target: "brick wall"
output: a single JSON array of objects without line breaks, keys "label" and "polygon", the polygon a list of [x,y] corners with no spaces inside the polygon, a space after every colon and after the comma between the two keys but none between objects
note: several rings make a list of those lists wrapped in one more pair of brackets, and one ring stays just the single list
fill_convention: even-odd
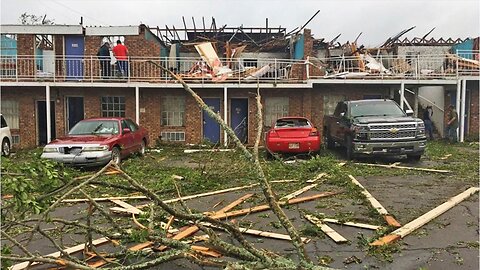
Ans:
[{"label": "brick wall", "polygon": [[23,59],[18,61],[17,74],[19,78],[26,77],[31,77],[35,74],[36,70],[36,66],[33,57],[35,53],[34,51],[35,41],[35,35],[27,34],[17,34],[17,54],[19,59]]}]

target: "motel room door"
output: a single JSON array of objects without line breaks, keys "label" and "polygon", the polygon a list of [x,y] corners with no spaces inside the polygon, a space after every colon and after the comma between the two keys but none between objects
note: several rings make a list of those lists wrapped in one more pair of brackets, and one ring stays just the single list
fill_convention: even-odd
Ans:
[{"label": "motel room door", "polygon": [[[204,140],[207,140],[212,143],[218,143],[220,140],[220,125],[212,118],[205,112],[203,112],[203,136]],[[220,98],[205,98],[203,99],[207,106],[208,106],[214,111],[218,113],[220,110]]]},{"label": "motel room door", "polygon": [[69,132],[74,125],[80,121],[84,119],[84,98],[82,97],[75,97],[71,96],[66,98],[67,102],[66,103],[67,109],[66,107],[67,117],[67,132]]},{"label": "motel room door", "polygon": [[83,72],[84,66],[83,62],[84,54],[84,36],[65,36],[65,55],[66,75],[68,80],[79,80],[83,79]]},{"label": "motel room door", "polygon": [[[38,145],[46,145],[47,143],[47,123],[46,119],[47,115],[46,108],[46,101],[42,100],[44,101],[37,101],[37,115]],[[55,139],[56,135],[55,130],[55,102],[51,100],[50,104],[51,110],[51,140]]]},{"label": "motel room door", "polygon": [[248,139],[248,98],[232,98],[230,102],[230,127],[234,130],[235,134],[240,140],[243,143],[247,143]]}]

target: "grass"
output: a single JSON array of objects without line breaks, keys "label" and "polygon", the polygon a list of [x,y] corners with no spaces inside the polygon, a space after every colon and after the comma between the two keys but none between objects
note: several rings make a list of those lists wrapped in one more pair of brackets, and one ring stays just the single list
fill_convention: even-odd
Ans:
[{"label": "grass", "polygon": [[[286,179],[299,181],[272,185],[278,198],[306,186],[305,181],[313,178],[320,173],[328,173],[322,183],[311,192],[343,190],[341,195],[316,201],[311,214],[325,213],[325,216],[345,221],[349,221],[361,218],[363,223],[384,224],[384,220],[369,204],[356,185],[352,184],[347,175],[367,177],[407,177],[420,178],[433,175],[437,179],[463,187],[478,185],[478,144],[461,143],[453,145],[438,141],[428,142],[426,153],[419,165],[410,163],[405,166],[422,166],[430,168],[452,170],[449,174],[433,174],[426,172],[412,171],[356,165],[350,162],[343,166],[339,166],[341,149],[334,151],[323,151],[313,158],[287,165],[281,160],[265,160],[261,157],[261,164],[269,181]],[[148,151],[144,157],[134,156],[123,161],[122,167],[125,172],[164,199],[176,197],[175,181],[184,195],[200,193],[259,182],[251,164],[236,152],[202,152],[190,154],[183,154],[184,146],[174,145],[160,145],[161,151]],[[119,189],[115,186],[129,186],[127,182],[118,175],[100,176],[98,182],[111,184],[111,187],[96,184],[85,189],[93,197],[132,195],[134,191]],[[368,245],[374,238],[389,233],[388,229],[371,238],[359,237],[358,246],[379,260],[389,262],[393,260],[393,255],[400,250],[398,245],[379,248],[373,248]],[[17,172],[16,167],[39,159],[40,149],[26,151],[20,151],[6,159],[2,156],[2,172]],[[302,235],[320,239],[326,237],[318,228],[306,223],[299,228]],[[71,178],[95,173],[97,169],[81,169],[61,167]],[[412,188],[426,189],[441,188],[436,181],[427,184],[411,183]],[[396,162],[389,159],[363,159],[359,162],[390,164]],[[252,205],[265,203],[260,193],[256,198],[249,200]],[[264,219],[274,218],[273,214],[263,213],[259,216]],[[276,220],[266,223],[275,228],[280,227]],[[182,175],[184,180],[174,180],[171,175]],[[425,209],[415,209],[415,215],[423,213]],[[352,212],[351,208],[357,209],[361,206],[362,212]],[[162,219],[163,212],[159,211],[155,217]],[[143,235],[139,232],[134,238],[143,239]],[[478,249],[478,242],[472,242],[471,246]],[[328,257],[323,257],[324,264],[330,263]],[[452,154],[448,159],[441,159],[448,154]],[[71,197],[84,197],[77,193]],[[43,190],[37,190],[38,194],[42,194]],[[148,224],[142,217],[142,223]]]}]

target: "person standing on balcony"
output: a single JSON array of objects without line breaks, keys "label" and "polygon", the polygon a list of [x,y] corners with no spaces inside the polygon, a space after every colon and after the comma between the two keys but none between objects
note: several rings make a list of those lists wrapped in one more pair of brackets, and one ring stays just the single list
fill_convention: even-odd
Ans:
[{"label": "person standing on balcony", "polygon": [[99,49],[97,53],[97,57],[99,58],[101,71],[101,75],[103,79],[108,79],[111,75],[110,55],[110,46],[108,42],[104,42],[104,43]]},{"label": "person standing on balcony", "polygon": [[117,40],[117,44],[112,50],[114,55],[117,60],[117,66],[118,70],[122,77],[124,77],[128,76],[128,50],[126,46],[124,46],[120,40]]},{"label": "person standing on balcony", "polygon": [[433,132],[433,124],[432,119],[433,111],[431,106],[427,106],[425,110],[423,115],[423,119],[425,124],[425,129],[428,135],[429,135],[429,139],[432,140],[434,139]]},{"label": "person standing on balcony", "polygon": [[449,105],[447,113],[447,118],[446,129],[447,139],[451,142],[457,142],[457,138],[458,118],[458,114],[455,109],[453,105]]}]

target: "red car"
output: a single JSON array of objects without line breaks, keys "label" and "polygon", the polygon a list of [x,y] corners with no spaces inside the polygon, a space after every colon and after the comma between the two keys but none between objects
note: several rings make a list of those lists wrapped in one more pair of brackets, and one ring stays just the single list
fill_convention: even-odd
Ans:
[{"label": "red car", "polygon": [[317,130],[309,120],[303,117],[283,117],[276,120],[275,125],[266,133],[266,146],[269,153],[308,153],[317,152],[320,150],[321,140]]},{"label": "red car", "polygon": [[79,166],[91,166],[106,165],[111,159],[118,165],[123,158],[133,153],[137,152],[144,154],[147,143],[148,133],[144,128],[140,127],[134,122],[127,118],[92,118],[80,121],[71,129],[67,136],[55,139],[44,147],[43,152],[41,157],[68,164]]}]

